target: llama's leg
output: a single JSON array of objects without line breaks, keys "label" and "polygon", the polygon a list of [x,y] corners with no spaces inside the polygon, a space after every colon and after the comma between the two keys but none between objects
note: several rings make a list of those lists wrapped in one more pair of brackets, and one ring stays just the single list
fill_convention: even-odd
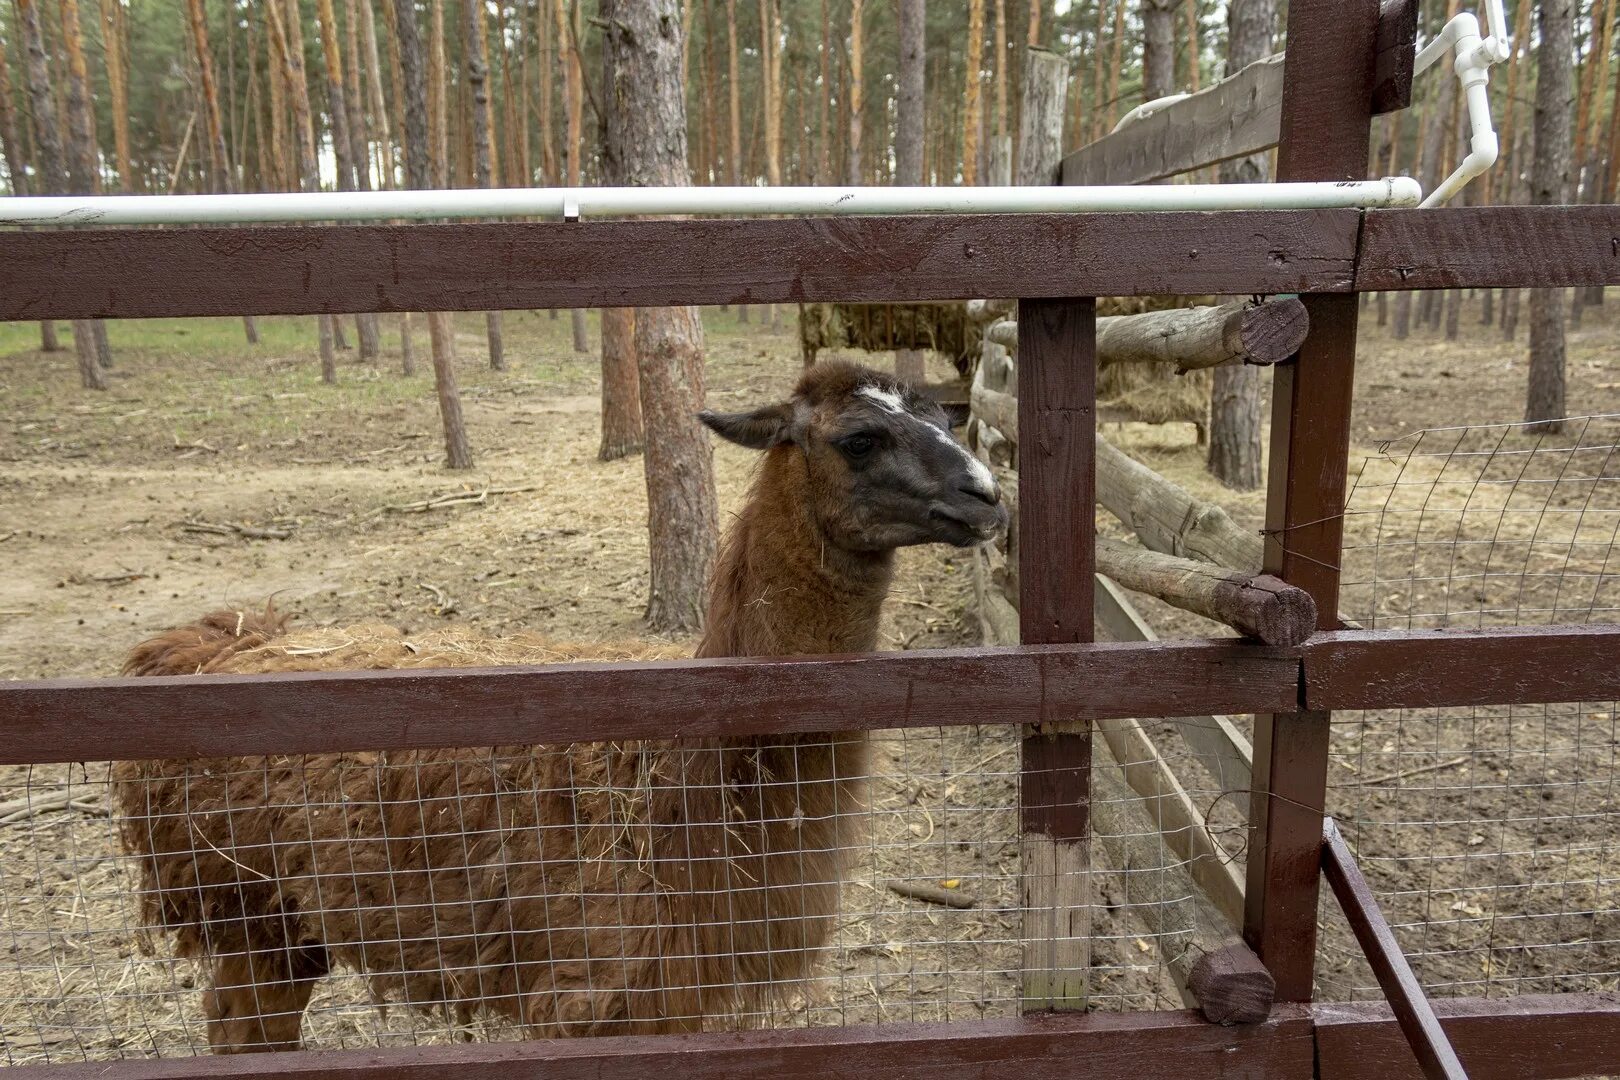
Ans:
[{"label": "llama's leg", "polygon": [[302,1017],[318,980],[327,970],[324,949],[285,947],[227,954],[215,958],[211,986],[204,996],[204,1007],[211,1050],[221,1054],[264,1052],[299,1049]]}]

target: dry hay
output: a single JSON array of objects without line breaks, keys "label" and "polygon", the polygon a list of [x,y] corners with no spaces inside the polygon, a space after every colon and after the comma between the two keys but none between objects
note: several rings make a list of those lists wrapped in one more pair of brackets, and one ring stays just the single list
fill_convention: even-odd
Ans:
[{"label": "dry hay", "polygon": [[959,302],[907,304],[800,304],[799,329],[801,348],[806,365],[814,363],[818,350],[846,348],[874,352],[908,349],[929,350],[949,357],[960,373],[969,373],[982,337],[982,329],[966,317],[965,305]]}]

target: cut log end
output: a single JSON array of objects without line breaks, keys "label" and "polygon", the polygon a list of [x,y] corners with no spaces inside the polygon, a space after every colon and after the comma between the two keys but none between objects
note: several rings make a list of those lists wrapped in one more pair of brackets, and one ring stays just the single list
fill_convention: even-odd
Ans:
[{"label": "cut log end", "polygon": [[1261,1023],[1269,1018],[1275,994],[1275,981],[1253,951],[1239,941],[1207,954],[1194,963],[1188,978],[1188,990],[1194,996],[1205,1019],[1212,1023],[1227,1025]]},{"label": "cut log end", "polygon": [[1317,613],[1314,601],[1309,594],[1272,576],[1261,574],[1243,583],[1231,582],[1224,585],[1232,617],[1227,620],[1229,624],[1269,645],[1294,646],[1303,643],[1316,629]]},{"label": "cut log end", "polygon": [[1297,298],[1273,299],[1249,308],[1244,312],[1239,333],[1241,349],[1246,363],[1256,365],[1276,365],[1295,355],[1303,344],[1309,329],[1309,316],[1303,303]]}]

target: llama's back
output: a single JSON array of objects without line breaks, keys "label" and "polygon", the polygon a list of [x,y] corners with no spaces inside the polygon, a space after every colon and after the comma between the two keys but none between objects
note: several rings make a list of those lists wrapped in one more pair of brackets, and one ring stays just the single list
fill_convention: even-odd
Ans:
[{"label": "llama's back", "polygon": [[[123,762],[114,767],[124,846],[141,855],[146,924],[168,930],[181,954],[204,959],[277,953],[286,979],[311,981],[337,964],[366,973],[378,999],[444,1006],[466,1018],[483,1007],[515,1019],[534,1035],[653,1031],[698,1027],[700,1016],[756,1009],[800,979],[830,933],[842,860],[859,794],[852,781],[798,784],[796,814],[765,809],[790,769],[857,778],[859,746],[794,747],[790,752],[707,743],[629,743]],[[576,645],[531,637],[493,639],[455,628],[412,637],[376,623],[288,634],[284,619],[268,611],[261,617],[220,611],[138,646],[125,669],[142,674],[231,673],[552,662],[663,657],[671,650],[637,645]]]}]

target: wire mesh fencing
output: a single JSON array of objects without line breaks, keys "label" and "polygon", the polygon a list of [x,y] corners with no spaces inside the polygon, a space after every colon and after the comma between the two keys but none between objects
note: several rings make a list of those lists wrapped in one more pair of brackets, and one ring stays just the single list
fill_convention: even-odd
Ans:
[{"label": "wire mesh fencing", "polygon": [[[1024,967],[1076,955],[1087,1006],[1111,1010],[1182,1007],[1170,968],[1214,936],[1188,871],[1211,861],[1184,814],[1100,779],[1093,799],[1098,842],[1057,891],[1079,914],[1054,920],[1020,881],[1021,730],[988,726],[698,744],[630,743],[11,768],[0,774],[0,1059],[10,1064],[207,1053],[212,1048],[338,1048],[676,1030],[981,1019],[1017,1015],[1025,1001]],[[1032,927],[1066,927],[1046,941],[1027,941]]]},{"label": "wire mesh fencing", "polygon": [[[1329,800],[1420,978],[1433,994],[1490,996],[1557,991],[1611,991],[1620,987],[1620,864],[1613,839],[1620,824],[1616,702],[1570,702],[1544,705],[1370,711],[1335,715]],[[1515,424],[1425,430],[1388,443],[1362,464],[1348,499],[1342,612],[1369,628],[1464,628],[1620,621],[1620,561],[1614,546],[1620,526],[1620,415],[1569,420],[1558,433]],[[1322,990],[1334,997],[1377,997],[1376,984],[1342,930],[1323,941]]]}]

